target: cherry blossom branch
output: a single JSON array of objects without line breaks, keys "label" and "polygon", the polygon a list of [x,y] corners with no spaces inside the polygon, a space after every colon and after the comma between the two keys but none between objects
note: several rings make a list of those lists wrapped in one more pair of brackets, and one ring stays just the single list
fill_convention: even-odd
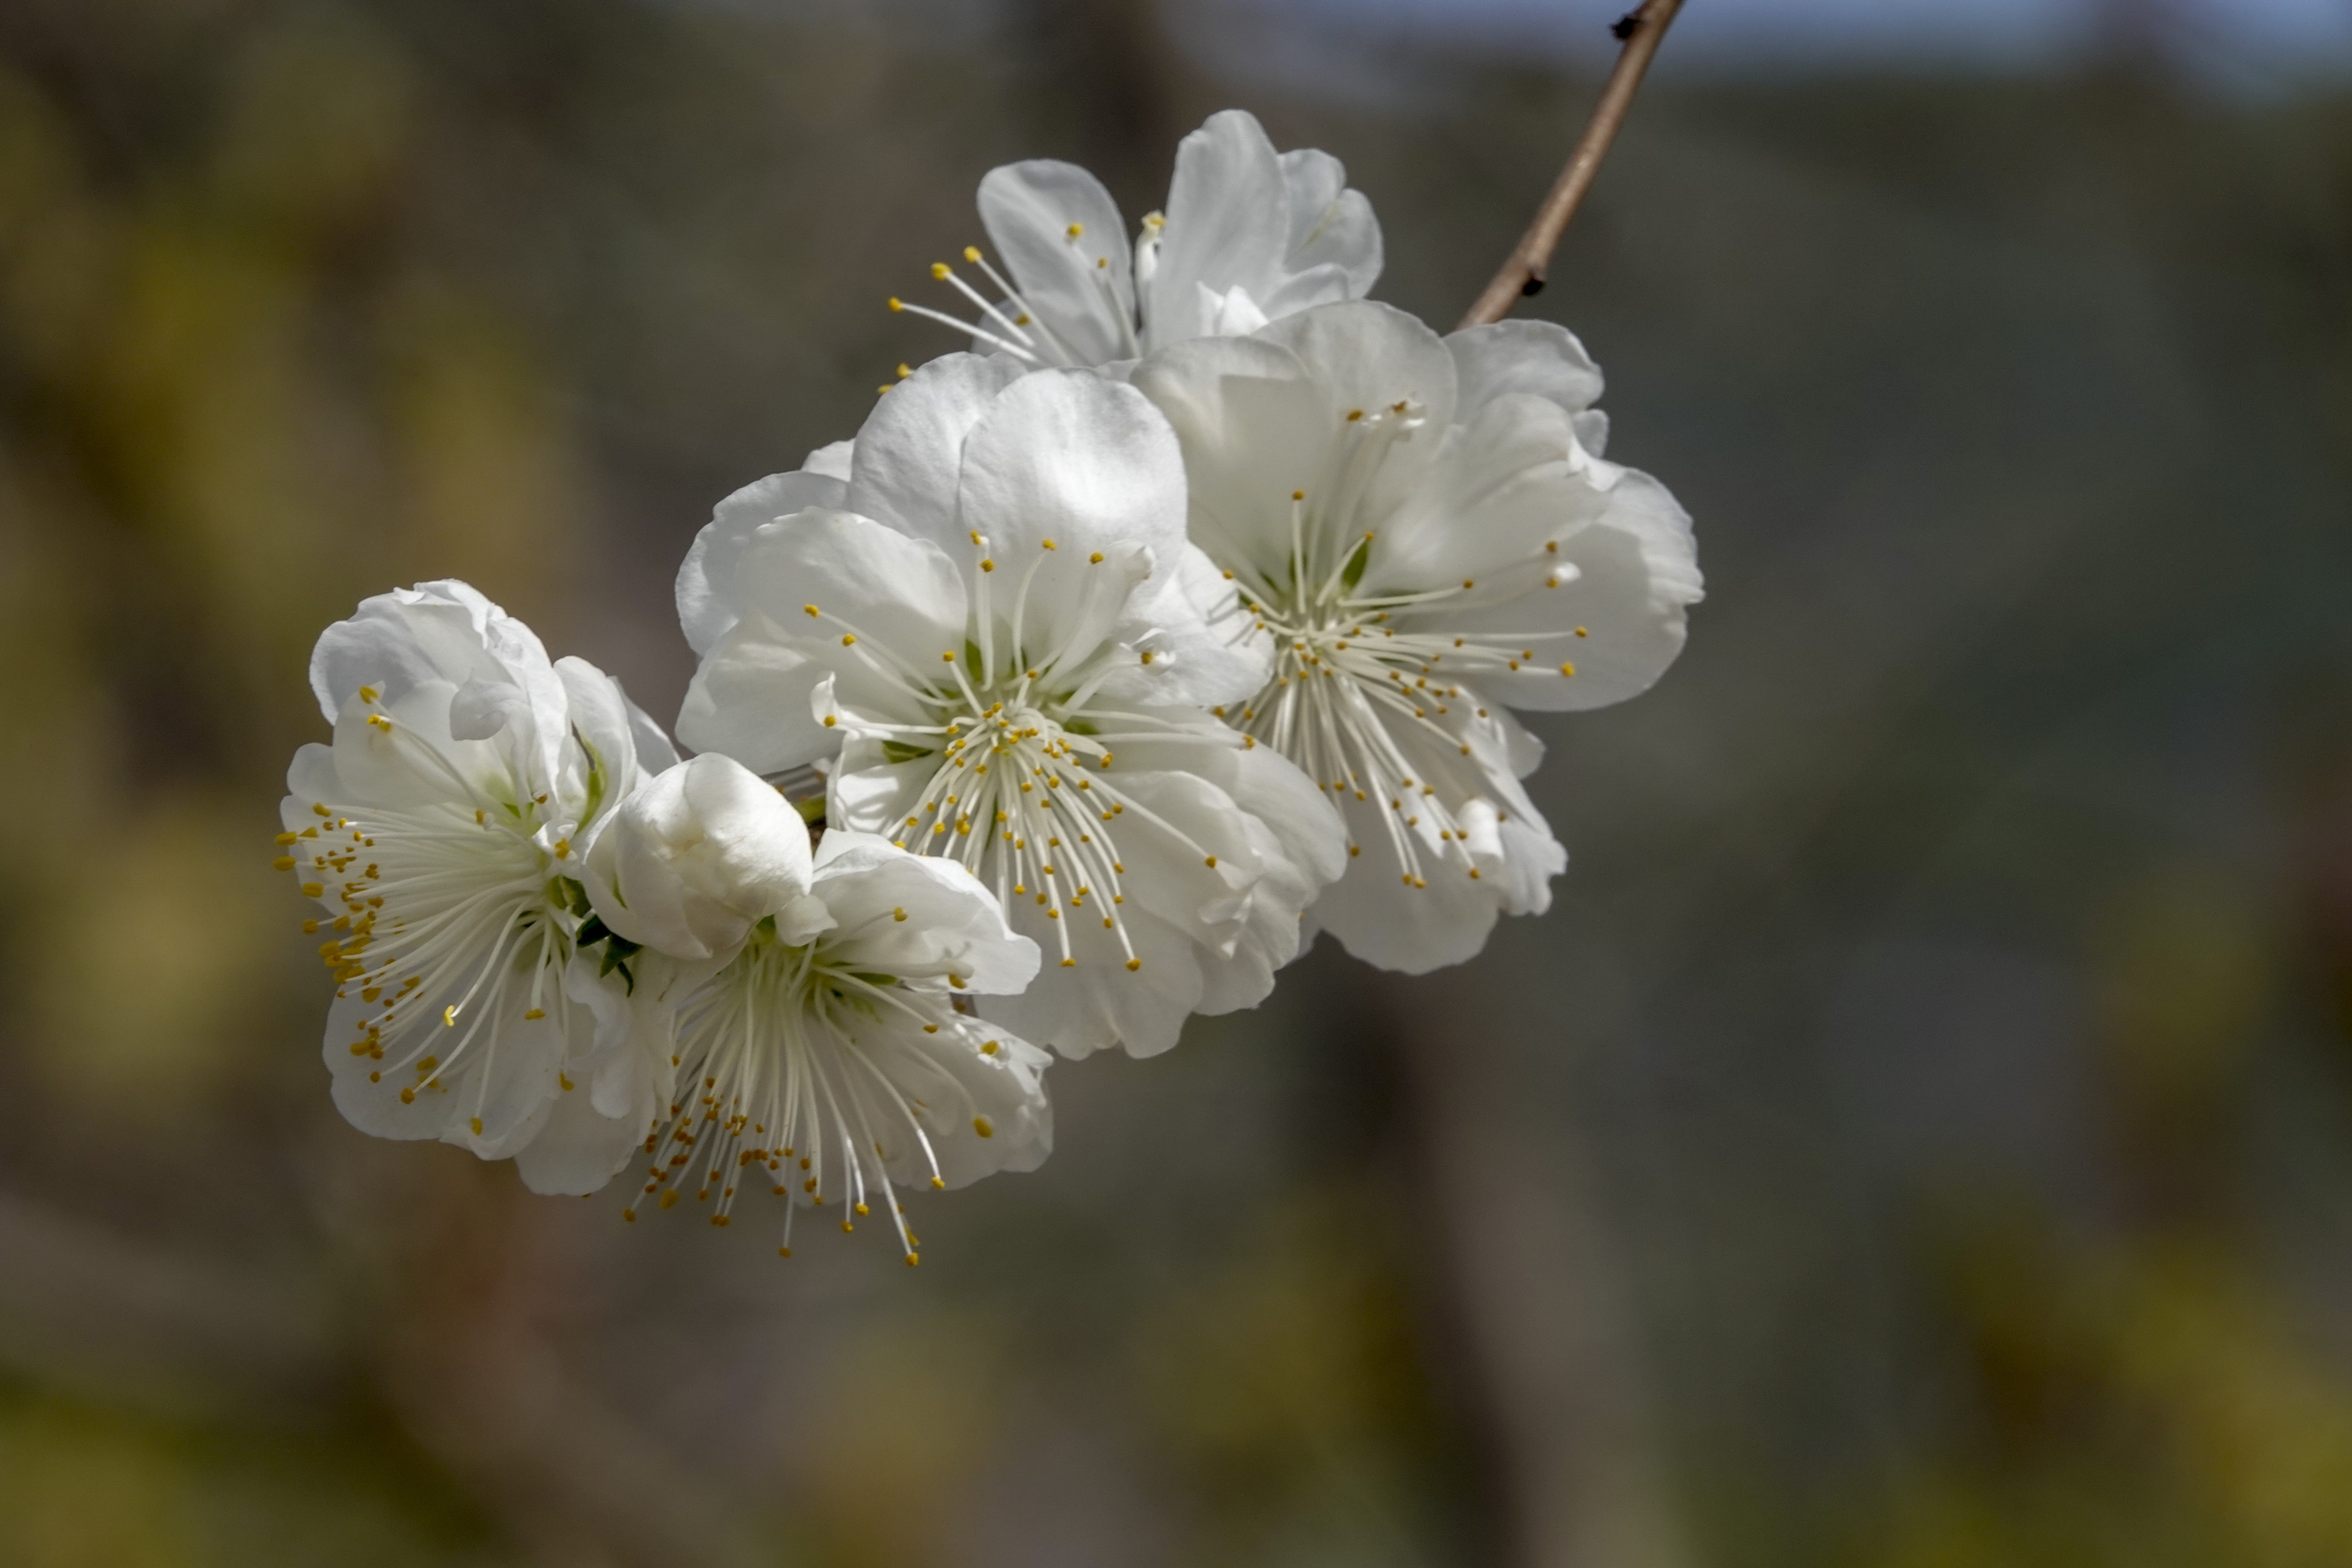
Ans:
[{"label": "cherry blossom branch", "polygon": [[1628,112],[1643,75],[1684,0],[1645,0],[1612,29],[1624,46],[1583,135],[1516,247],[1459,323],[1457,329],[1498,321],[1509,312],[1517,299],[1538,293],[1545,284],[1547,268],[1565,228],[1582,202]]}]

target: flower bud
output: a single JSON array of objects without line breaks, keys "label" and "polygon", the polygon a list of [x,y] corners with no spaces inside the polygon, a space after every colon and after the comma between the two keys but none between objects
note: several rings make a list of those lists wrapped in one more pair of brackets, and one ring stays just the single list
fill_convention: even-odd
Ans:
[{"label": "flower bud", "polygon": [[723,958],[737,949],[763,917],[777,916],[780,938],[803,942],[831,923],[822,903],[810,896],[812,860],[807,827],[778,791],[729,756],[706,752],[667,770],[633,795],[597,839],[588,857],[590,898],[605,926],[624,939],[682,960]]}]

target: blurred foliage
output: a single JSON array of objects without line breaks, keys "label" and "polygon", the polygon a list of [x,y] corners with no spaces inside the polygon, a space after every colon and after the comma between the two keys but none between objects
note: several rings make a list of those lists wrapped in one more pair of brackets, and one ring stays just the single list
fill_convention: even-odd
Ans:
[{"label": "blurred foliage", "polygon": [[[1395,984],[1318,950],[1257,1015],[1201,1023],[1170,1058],[1057,1068],[1056,1158],[923,1211],[925,1268],[852,1246],[772,1249],[533,1198],[453,1149],[372,1145],[333,1117],[313,1053],[325,988],[267,858],[284,759],[321,729],[301,679],[310,638],[366,593],[460,574],[667,712],[688,673],[667,606],[672,567],[716,496],[852,429],[891,365],[940,349],[879,305],[976,233],[971,186],[1007,157],[1067,155],[1103,171],[1130,213],[1157,206],[1173,138],[1228,101],[1346,159],[1386,223],[1389,299],[1446,321],[1483,279],[1572,136],[1591,86],[1477,60],[1238,48],[1249,11],[1060,1],[876,12],[635,0],[24,0],[0,13],[0,1557],[26,1565],[554,1563],[1804,1565],[2352,1564],[2352,115],[2340,100],[2226,108],[2125,73],[2069,82],[1677,84],[1670,52],[1542,299],[1610,367],[1618,456],[1662,473],[1698,516],[1711,589],[1683,666],[1641,704],[1558,724],[1538,795],[1578,858],[1549,918],[1510,923],[1466,972]],[[1170,44],[1214,26],[1230,79]]]}]

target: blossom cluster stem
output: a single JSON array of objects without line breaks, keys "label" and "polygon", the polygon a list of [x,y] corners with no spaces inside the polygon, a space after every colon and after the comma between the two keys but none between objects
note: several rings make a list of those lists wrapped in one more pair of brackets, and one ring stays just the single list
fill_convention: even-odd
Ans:
[{"label": "blossom cluster stem", "polygon": [[1684,0],[1645,0],[1615,26],[1624,44],[1586,130],[1522,237],[1458,325],[1458,330],[1498,321],[1507,315],[1517,300],[1540,292],[1547,279],[1547,271],[1564,230],[1582,203],[1632,106],[1635,92]]}]

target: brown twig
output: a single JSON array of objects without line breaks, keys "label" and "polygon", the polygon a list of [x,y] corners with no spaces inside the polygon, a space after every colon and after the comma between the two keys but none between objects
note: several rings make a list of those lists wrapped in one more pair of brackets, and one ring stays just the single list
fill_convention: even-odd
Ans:
[{"label": "brown twig", "polygon": [[1640,83],[1684,0],[1646,0],[1617,23],[1613,30],[1624,46],[1583,135],[1520,241],[1458,325],[1462,328],[1498,321],[1508,313],[1517,299],[1538,293],[1545,284],[1547,268],[1563,232],[1589,190],[1630,108]]}]

